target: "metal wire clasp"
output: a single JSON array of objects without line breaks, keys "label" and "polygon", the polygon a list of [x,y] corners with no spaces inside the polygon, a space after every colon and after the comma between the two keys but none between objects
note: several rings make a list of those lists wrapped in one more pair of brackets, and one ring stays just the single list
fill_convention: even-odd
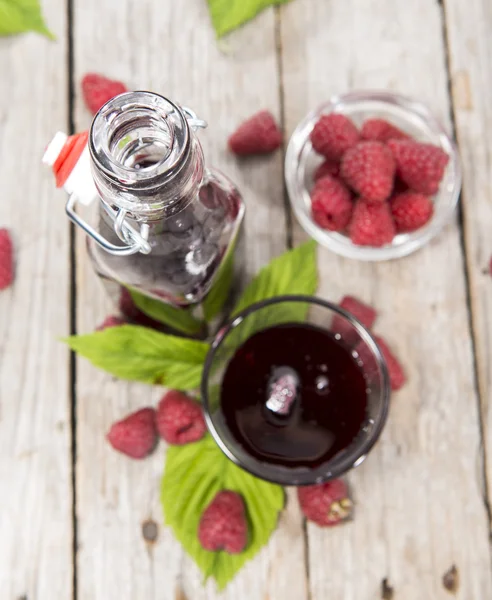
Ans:
[{"label": "metal wire clasp", "polygon": [[137,232],[125,219],[127,211],[120,209],[116,211],[103,202],[103,206],[108,214],[114,222],[114,228],[117,235],[126,245],[120,246],[113,244],[100,234],[75,212],[75,208],[77,201],[77,195],[73,192],[69,197],[66,204],[66,212],[70,219],[79,226],[101,246],[105,250],[112,255],[126,256],[138,253],[149,254],[151,250],[151,246],[148,242],[149,226],[143,223],[140,228],[140,232]]},{"label": "metal wire clasp", "polygon": [[194,111],[187,107],[181,106],[181,109],[185,115],[187,121],[190,127],[195,131],[198,129],[207,127],[207,123],[205,120],[199,119]]},{"label": "metal wire clasp", "polygon": [[[71,220],[80,227],[100,246],[106,251],[111,254],[121,256],[126,256],[138,253],[149,254],[151,251],[151,247],[148,241],[149,233],[149,226],[146,224],[141,224],[139,232],[126,221],[127,211],[123,209],[113,210],[106,202],[102,201],[102,205],[114,224],[114,228],[115,232],[125,245],[119,246],[111,243],[91,226],[80,216],[76,213],[75,208],[79,199],[76,192],[70,194],[66,204],[66,213]],[[195,130],[207,127],[206,121],[199,119],[195,113],[190,109],[186,107],[181,108],[191,129]],[[87,153],[87,165],[80,165],[80,170],[85,170],[84,167],[90,170]],[[97,191],[94,185],[94,196],[98,196]],[[82,204],[87,204],[87,198],[86,201]]]}]

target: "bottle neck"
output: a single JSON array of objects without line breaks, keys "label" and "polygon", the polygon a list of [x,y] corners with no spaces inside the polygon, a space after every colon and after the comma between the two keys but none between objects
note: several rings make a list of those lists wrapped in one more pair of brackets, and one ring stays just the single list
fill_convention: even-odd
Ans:
[{"label": "bottle neck", "polygon": [[159,220],[180,211],[195,198],[204,176],[204,160],[201,146],[190,127],[182,110],[173,103],[159,95],[147,92],[130,92],[110,100],[97,114],[92,125],[89,138],[92,176],[103,202],[111,206],[127,211],[129,217],[141,222]]}]

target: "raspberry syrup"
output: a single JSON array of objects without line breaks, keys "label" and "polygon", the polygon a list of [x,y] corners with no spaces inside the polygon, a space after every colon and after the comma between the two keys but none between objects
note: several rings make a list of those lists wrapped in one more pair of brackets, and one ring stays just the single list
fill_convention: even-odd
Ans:
[{"label": "raspberry syrup", "polygon": [[[176,307],[196,306],[201,304],[212,290],[228,248],[227,244],[235,244],[238,214],[241,210],[242,200],[238,194],[213,181],[202,185],[195,201],[190,203],[177,213],[149,222],[149,238],[153,251],[146,255],[139,253],[128,256],[117,256],[107,253],[90,239],[89,252],[97,273],[102,277],[125,285],[155,299],[169,303]],[[106,213],[99,214],[98,231],[113,244],[118,244],[118,238]]]},{"label": "raspberry syrup", "polygon": [[228,365],[222,381],[221,396],[221,408],[227,426],[235,439],[250,455],[262,461],[289,467],[315,468],[325,463],[353,442],[367,421],[367,384],[362,371],[348,348],[328,331],[309,324],[285,324],[266,329],[253,335],[238,349]]}]

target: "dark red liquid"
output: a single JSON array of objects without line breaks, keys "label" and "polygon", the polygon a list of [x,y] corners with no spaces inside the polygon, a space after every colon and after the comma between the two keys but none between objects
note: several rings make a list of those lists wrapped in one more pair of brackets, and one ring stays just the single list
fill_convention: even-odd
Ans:
[{"label": "dark red liquid", "polygon": [[[213,286],[214,280],[231,240],[242,201],[238,194],[211,182],[201,187],[197,198],[180,210],[163,215],[162,219],[149,222],[149,242],[153,250],[148,254],[137,253],[128,256],[112,255],[91,242],[89,249],[98,273],[107,278],[124,283],[138,291],[156,298],[156,290],[174,306],[187,306],[202,302]],[[113,223],[105,213],[101,212],[98,229],[103,236],[115,245],[122,245],[115,232]]]},{"label": "dark red liquid", "polygon": [[[364,425],[367,414],[367,384],[362,371],[347,348],[335,339],[328,331],[308,324],[286,324],[267,329],[255,334],[242,345],[230,361],[222,381],[221,406],[225,421],[233,437],[252,456],[265,462],[291,467],[304,467],[313,468],[321,465],[351,444]],[[276,414],[265,406],[271,394],[272,382],[285,371],[286,366],[296,374],[298,379],[297,394],[287,415]]]}]

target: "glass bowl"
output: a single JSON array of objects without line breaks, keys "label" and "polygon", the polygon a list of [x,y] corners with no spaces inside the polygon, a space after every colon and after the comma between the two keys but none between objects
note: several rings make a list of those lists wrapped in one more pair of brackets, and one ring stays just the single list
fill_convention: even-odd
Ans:
[{"label": "glass bowl", "polygon": [[[432,239],[450,220],[458,202],[461,186],[461,171],[459,157],[455,146],[441,124],[424,104],[397,94],[381,91],[362,91],[333,97],[310,113],[298,124],[289,141],[285,161],[285,180],[291,204],[298,220],[306,232],[321,244],[332,251],[345,257],[368,261],[380,261],[403,257],[419,249]],[[384,118],[419,141],[440,146],[450,157],[439,191],[433,198],[434,214],[430,221],[423,227],[413,232],[397,234],[392,243],[382,247],[359,246],[352,243],[346,234],[324,230],[312,220],[310,195],[313,171],[324,159],[313,150],[310,140],[310,134],[320,115],[332,113],[341,113],[351,118],[359,128],[367,118]]]},{"label": "glass bowl", "polygon": [[[358,320],[338,306],[316,297],[302,296],[280,296],[254,304],[237,315],[219,331],[211,346],[205,362],[201,385],[201,394],[207,426],[222,451],[236,464],[259,478],[285,485],[310,485],[334,478],[361,464],[380,436],[388,415],[390,396],[390,384],[385,360],[372,336]],[[350,443],[329,459],[311,466],[287,465],[281,456],[268,459],[260,451],[261,459],[256,452],[257,446],[254,441],[249,440],[251,450],[235,436],[223,411],[222,384],[229,363],[237,351],[252,335],[277,325],[297,323],[329,331],[334,326],[333,317],[337,318],[339,333],[331,332],[332,336],[344,346],[358,363],[364,375],[367,387],[367,400],[366,417],[359,432]],[[271,439],[275,432],[267,427],[263,432],[263,440]],[[336,397],[328,396],[326,401],[333,402]],[[325,376],[330,377],[330,364],[329,366]],[[272,354],[272,368],[276,359]],[[302,391],[300,401],[302,407]]]}]

